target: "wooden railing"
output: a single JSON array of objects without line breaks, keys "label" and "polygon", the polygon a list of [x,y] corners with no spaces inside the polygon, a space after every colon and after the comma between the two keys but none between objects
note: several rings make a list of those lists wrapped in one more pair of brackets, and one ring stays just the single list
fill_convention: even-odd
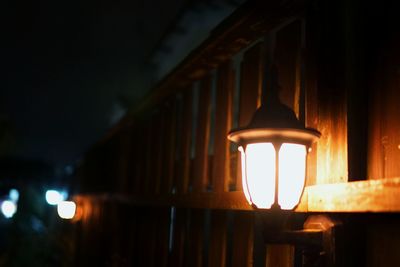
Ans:
[{"label": "wooden railing", "polygon": [[[244,198],[241,187],[240,165],[236,149],[225,137],[232,127],[246,125],[260,103],[263,78],[268,82],[268,67],[274,65],[278,71],[281,90],[281,100],[295,111],[296,115],[310,127],[319,129],[322,134],[321,140],[313,146],[308,160],[307,187],[296,212],[400,212],[400,200],[395,197],[400,191],[399,178],[371,181],[357,181],[360,170],[355,160],[355,145],[368,138],[360,135],[361,140],[354,141],[354,134],[363,127],[349,134],[348,128],[362,116],[355,107],[348,107],[355,89],[349,89],[349,78],[342,68],[348,63],[341,55],[344,49],[340,36],[342,29],[334,23],[342,22],[326,9],[315,12],[307,1],[272,1],[266,4],[250,1],[212,32],[204,44],[194,51],[168,76],[156,86],[152,93],[101,141],[89,151],[80,170],[81,193],[75,197],[78,205],[83,207],[77,257],[81,261],[96,259],[100,265],[105,262],[118,266],[260,266],[293,266],[293,247],[287,246],[266,248],[259,236],[259,230],[254,222],[254,214]],[[318,27],[323,22],[324,28]]]}]

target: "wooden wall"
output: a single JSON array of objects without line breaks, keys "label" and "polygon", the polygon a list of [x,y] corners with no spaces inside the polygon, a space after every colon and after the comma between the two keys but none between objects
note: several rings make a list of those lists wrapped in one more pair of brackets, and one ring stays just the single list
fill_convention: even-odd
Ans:
[{"label": "wooden wall", "polygon": [[[340,196],[351,191],[355,199],[366,199],[358,192],[365,187],[355,184],[347,188],[347,182],[359,180],[391,178],[399,177],[400,171],[400,114],[398,72],[400,36],[395,19],[395,8],[382,5],[378,8],[357,2],[287,1],[273,1],[261,4],[257,1],[250,1],[213,31],[208,40],[196,50],[171,74],[156,87],[154,91],[132,115],[121,121],[111,134],[91,149],[86,156],[80,172],[82,194],[76,198],[84,210],[79,226],[76,265],[122,266],[301,266],[301,260],[294,247],[286,245],[266,245],[260,238],[261,225],[251,210],[232,200],[241,194],[240,160],[235,147],[227,141],[226,135],[233,126],[245,126],[260,103],[265,83],[267,91],[273,78],[279,82],[281,100],[294,110],[299,119],[307,125],[321,131],[322,137],[312,148],[308,158],[307,183],[313,195],[303,197],[302,202],[308,202],[308,207],[297,211],[338,212],[335,208],[347,206],[357,210],[357,203],[344,203]],[[355,246],[354,253],[343,253],[342,266],[365,266],[395,266],[400,257],[394,248],[399,241],[395,228],[383,226],[398,221],[395,215],[382,215],[369,222],[363,216],[353,219],[351,214],[334,214],[346,223],[345,231],[348,248]],[[364,210],[373,210],[374,200],[362,202]],[[346,183],[341,191],[330,191],[335,183]],[[186,206],[175,205],[173,199],[186,199]],[[385,205],[389,205],[396,200],[392,197],[384,200]],[[383,244],[391,244],[391,250],[382,249]],[[391,197],[398,193],[398,181]],[[393,210],[400,211],[397,201]],[[389,182],[384,185],[391,188],[394,183]],[[376,16],[385,20],[370,20]],[[365,6],[366,10],[360,12],[360,6]],[[336,199],[328,199],[331,193]]]}]

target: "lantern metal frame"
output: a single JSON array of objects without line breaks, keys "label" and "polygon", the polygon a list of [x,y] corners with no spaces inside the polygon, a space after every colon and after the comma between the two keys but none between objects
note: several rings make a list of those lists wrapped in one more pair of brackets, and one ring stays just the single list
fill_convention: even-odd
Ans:
[{"label": "lantern metal frame", "polygon": [[[257,110],[248,126],[235,129],[229,132],[228,139],[243,147],[245,152],[247,144],[262,143],[270,143],[274,146],[275,152],[275,187],[274,202],[270,209],[282,209],[278,203],[279,182],[279,152],[283,143],[291,143],[304,145],[307,152],[311,145],[321,136],[320,132],[314,129],[305,127],[297,118],[294,112],[288,107],[279,101],[279,97],[273,97],[270,101],[263,105]],[[258,208],[254,203],[253,208]]]}]

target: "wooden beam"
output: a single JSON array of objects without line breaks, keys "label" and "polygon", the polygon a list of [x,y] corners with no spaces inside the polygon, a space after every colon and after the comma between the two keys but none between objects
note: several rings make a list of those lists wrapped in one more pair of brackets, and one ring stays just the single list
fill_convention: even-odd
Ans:
[{"label": "wooden beam", "polygon": [[[352,212],[356,213],[373,212],[400,212],[400,197],[400,178],[393,178],[389,179],[373,180],[343,183],[307,186],[300,203],[295,212]],[[99,195],[82,195],[76,196],[76,198],[87,197],[107,201],[115,201],[140,206],[171,206],[191,208],[212,209],[241,210],[252,210],[241,191],[234,191],[232,192],[210,193],[194,193],[178,195],[136,195],[134,196],[109,194]]]},{"label": "wooden beam", "polygon": [[390,179],[386,179],[362,181],[335,184],[331,184],[311,186],[307,188],[308,202],[307,200],[308,211],[317,212],[400,212],[400,178],[392,178]]}]

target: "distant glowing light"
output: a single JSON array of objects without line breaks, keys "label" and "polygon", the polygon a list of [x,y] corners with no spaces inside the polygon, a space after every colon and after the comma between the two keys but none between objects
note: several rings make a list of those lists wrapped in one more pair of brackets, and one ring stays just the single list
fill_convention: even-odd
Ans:
[{"label": "distant glowing light", "polygon": [[15,214],[17,210],[17,206],[16,205],[13,201],[9,200],[6,200],[2,202],[1,207],[1,211],[6,218],[11,218]]},{"label": "distant glowing light", "polygon": [[9,194],[9,199],[13,201],[13,202],[17,202],[19,198],[19,191],[16,189],[10,189]]},{"label": "distant glowing light", "polygon": [[57,205],[61,202],[67,199],[68,195],[65,191],[59,192],[61,191],[53,190],[47,190],[45,195],[47,203],[51,205]]},{"label": "distant glowing light", "polygon": [[73,219],[76,211],[76,204],[72,201],[61,201],[57,206],[57,211],[60,218],[65,219]]}]

